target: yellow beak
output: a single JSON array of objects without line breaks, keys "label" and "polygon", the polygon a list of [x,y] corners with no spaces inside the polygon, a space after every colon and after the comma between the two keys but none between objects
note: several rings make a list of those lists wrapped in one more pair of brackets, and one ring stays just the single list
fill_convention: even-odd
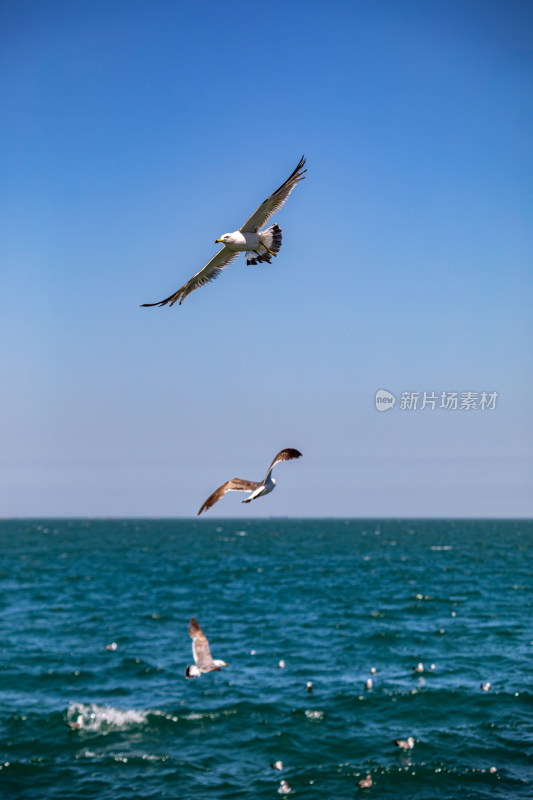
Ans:
[{"label": "yellow beak", "polygon": [[216,238],[215,243],[222,243],[222,239],[217,239]]}]

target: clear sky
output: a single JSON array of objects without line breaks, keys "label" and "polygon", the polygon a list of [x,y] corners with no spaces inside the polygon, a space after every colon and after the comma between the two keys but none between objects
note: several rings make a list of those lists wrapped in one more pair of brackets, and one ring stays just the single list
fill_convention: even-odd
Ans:
[{"label": "clear sky", "polygon": [[[210,516],[533,516],[532,155],[533,5],[515,0],[315,0],[266,4],[127,0],[4,0],[0,6],[1,198],[0,287],[0,516],[191,516],[215,487],[233,476],[261,480],[273,455],[283,447],[297,447],[305,458],[276,467],[277,491],[245,507],[239,494],[226,495]],[[179,308],[139,308],[174,292],[216,253],[215,238],[236,229],[292,171],[304,153],[309,171],[275,219],[284,230],[283,248],[272,264],[247,268],[241,256],[214,282],[192,293]],[[440,408],[442,392],[472,392],[476,408]],[[379,388],[395,394],[396,407],[381,414],[374,403]],[[402,392],[419,393],[418,408],[402,408]],[[496,406],[481,408],[481,393],[497,393]]]}]

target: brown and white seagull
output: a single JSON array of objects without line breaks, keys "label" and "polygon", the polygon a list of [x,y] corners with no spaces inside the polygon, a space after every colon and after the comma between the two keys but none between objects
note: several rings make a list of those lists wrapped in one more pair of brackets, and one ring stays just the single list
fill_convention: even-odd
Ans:
[{"label": "brown and white seagull", "polygon": [[271,476],[272,471],[275,465],[280,462],[298,458],[302,456],[301,452],[293,448],[286,448],[277,454],[270,465],[266,475],[263,481],[259,482],[250,481],[237,478],[227,481],[208,497],[198,512],[198,515],[210,508],[229,491],[238,491],[251,492],[251,494],[241,502],[248,503],[256,498],[269,493],[275,488],[276,482]]},{"label": "brown and white seagull", "polygon": [[197,621],[194,617],[190,619],[189,630],[189,634],[192,639],[192,648],[195,664],[187,666],[185,672],[186,678],[190,678],[199,677],[201,674],[213,671],[220,671],[222,667],[228,666],[224,661],[212,658],[208,640]]},{"label": "brown and white seagull", "polygon": [[305,158],[302,156],[297,166],[286,181],[264,201],[239,230],[224,234],[214,242],[225,245],[208,263],[177,291],[162,301],[142,304],[143,307],[172,305],[178,300],[180,305],[186,296],[199,287],[218,277],[222,269],[228,266],[238,255],[241,251],[245,252],[247,266],[263,262],[271,263],[271,256],[276,256],[282,244],[282,229],[276,224],[265,229],[260,230],[283,205],[298,182],[304,179]]}]

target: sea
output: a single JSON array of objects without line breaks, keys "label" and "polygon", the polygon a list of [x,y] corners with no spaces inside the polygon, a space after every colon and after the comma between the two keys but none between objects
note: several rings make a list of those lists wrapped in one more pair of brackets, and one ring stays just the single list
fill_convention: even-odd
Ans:
[{"label": "sea", "polygon": [[[0,521],[0,798],[28,800],[75,799],[269,800],[286,793],[294,798],[429,800],[533,798],[532,560],[533,522],[524,520],[263,519],[204,519],[53,519]],[[184,670],[192,658],[189,619],[194,616],[208,637],[213,657],[227,661],[227,667],[187,681]],[[395,745],[411,737],[412,748]],[[358,786],[369,775],[372,787]]]}]

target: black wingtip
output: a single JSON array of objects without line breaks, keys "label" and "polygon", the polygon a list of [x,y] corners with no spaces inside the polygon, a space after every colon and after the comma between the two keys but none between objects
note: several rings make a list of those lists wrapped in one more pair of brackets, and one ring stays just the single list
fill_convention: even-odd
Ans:
[{"label": "black wingtip", "polygon": [[[156,307],[154,306],[162,307],[167,304],[170,304],[169,307],[176,301],[178,296],[179,296],[179,292],[175,292],[175,293],[162,300],[153,303],[149,303],[141,304],[141,307]],[[181,297],[180,302],[181,303]]]},{"label": "black wingtip", "polygon": [[304,155],[303,154],[296,168],[293,173],[294,176],[297,173],[303,170],[303,172],[302,173],[307,171],[306,169],[302,170],[306,163],[306,159]]},{"label": "black wingtip", "polygon": [[303,454],[298,450],[294,448],[287,448],[287,452],[289,453],[290,457],[295,459],[301,457],[302,457]]}]

